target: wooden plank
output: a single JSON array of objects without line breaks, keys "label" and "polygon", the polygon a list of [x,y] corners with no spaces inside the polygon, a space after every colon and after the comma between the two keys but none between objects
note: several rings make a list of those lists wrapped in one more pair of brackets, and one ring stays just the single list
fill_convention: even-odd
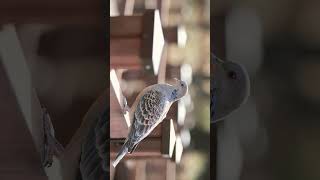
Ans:
[{"label": "wooden plank", "polygon": [[[149,136],[140,143],[134,153],[129,155],[128,158],[143,157],[171,157],[173,151],[175,139],[174,132],[174,127],[172,121],[166,120],[159,125],[159,126],[155,128]],[[127,136],[129,129],[125,128],[120,129],[114,122],[110,124],[111,131],[110,138],[111,136],[110,147],[111,157],[115,157],[124,142],[124,141]]]},{"label": "wooden plank", "polygon": [[170,120],[166,119],[161,123],[163,124],[162,129],[162,137],[161,142],[162,140],[161,152],[164,157],[172,157],[173,152],[175,143],[176,141],[175,129],[174,128],[173,121],[171,118]]},{"label": "wooden plank", "polygon": [[166,163],[166,175],[165,180],[176,180],[176,165],[175,163],[170,161],[171,160],[167,160]]},{"label": "wooden plank", "polygon": [[[161,138],[154,138],[148,137],[141,142],[140,142],[136,150],[132,154],[128,154],[125,158],[126,159],[141,157],[145,158],[148,157],[160,157],[162,156],[161,151],[161,144],[162,146]],[[110,141],[110,158],[113,159],[115,158],[121,147],[124,141],[124,139],[114,139]]]},{"label": "wooden plank", "polygon": [[[139,56],[140,54],[140,53],[139,49],[142,48],[142,44],[140,38],[119,38],[115,39],[110,39],[110,51],[111,61],[113,56]],[[137,63],[137,64],[141,64],[141,63],[140,59]],[[117,62],[110,62],[112,63],[116,63]],[[118,62],[121,63],[123,62]],[[130,63],[129,61],[128,63]]]},{"label": "wooden plank", "polygon": [[146,66],[150,65],[150,60],[152,60],[150,71],[153,71],[155,75],[157,75],[159,70],[160,63],[162,55],[162,51],[164,46],[164,39],[162,27],[159,12],[158,10],[146,10],[143,17],[143,35],[141,51],[141,57],[144,64]]},{"label": "wooden plank", "polygon": [[126,0],[125,2],[124,15],[132,15],[133,13],[134,8],[135,0]]},{"label": "wooden plank", "polygon": [[135,169],[136,173],[134,179],[135,180],[147,180],[146,177],[146,170],[147,162],[145,161],[136,161],[136,165]]},{"label": "wooden plank", "polygon": [[170,26],[172,27],[167,27],[163,28],[164,37],[167,43],[171,43],[176,44],[178,43],[178,26]]},{"label": "wooden plank", "polygon": [[134,16],[124,16],[110,17],[110,39],[114,38],[133,37],[138,37],[142,35],[143,33],[143,19],[141,15],[136,15]]},{"label": "wooden plank", "polygon": [[[160,61],[158,74],[157,79],[157,83],[165,83],[166,79],[166,72],[167,66],[168,50],[168,46],[164,46],[163,53],[163,54]],[[155,81],[154,83],[156,83]]]},{"label": "wooden plank", "polygon": [[122,69],[139,70],[143,70],[144,68],[143,66],[142,68],[140,61],[140,57],[138,56],[113,56],[111,57],[110,58],[110,68],[117,69]]},{"label": "wooden plank", "polygon": [[[123,114],[124,120],[126,121],[124,121],[126,124],[127,128],[130,127],[131,123],[130,121],[129,112],[126,112],[124,115],[123,113],[124,105],[124,98],[125,98],[122,93],[122,90],[120,86],[120,83],[117,77],[115,70],[112,69],[110,72],[110,79],[111,93],[112,97],[116,97],[118,104],[118,106],[112,107],[110,107],[110,114],[112,113],[116,113]],[[114,121],[111,117],[111,121],[114,122]],[[113,127],[112,125],[111,127]],[[111,98],[110,99],[111,101]]]},{"label": "wooden plank", "polygon": [[127,16],[111,17],[110,39],[111,67],[116,68],[138,69],[142,69],[148,72],[153,72],[156,76],[158,73],[160,64],[162,56],[162,52],[164,45],[164,40],[162,27],[158,10],[146,10],[142,16]]},{"label": "wooden plank", "polygon": [[176,139],[176,143],[174,148],[174,152],[172,158],[173,161],[177,164],[179,164],[181,160],[184,147],[183,149],[183,146],[182,141],[180,135],[177,135]]}]

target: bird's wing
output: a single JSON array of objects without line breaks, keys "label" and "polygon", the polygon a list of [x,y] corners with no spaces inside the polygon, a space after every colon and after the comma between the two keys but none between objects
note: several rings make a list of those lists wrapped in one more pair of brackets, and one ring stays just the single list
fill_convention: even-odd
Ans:
[{"label": "bird's wing", "polygon": [[161,92],[153,89],[148,91],[147,91],[141,98],[136,108],[133,119],[133,125],[132,125],[128,139],[133,144],[135,144],[139,142],[151,132],[154,128],[162,119],[165,109],[165,95]]}]

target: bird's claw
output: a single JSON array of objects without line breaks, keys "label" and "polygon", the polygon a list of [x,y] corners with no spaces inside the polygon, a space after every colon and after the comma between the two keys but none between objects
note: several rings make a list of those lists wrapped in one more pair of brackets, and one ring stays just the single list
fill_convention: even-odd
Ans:
[{"label": "bird's claw", "polygon": [[43,152],[42,163],[43,167],[47,168],[52,166],[53,161],[53,157],[52,153],[49,152],[53,150],[51,148],[50,150],[49,144],[45,143],[44,146]]},{"label": "bird's claw", "polygon": [[130,111],[130,107],[128,106],[126,98],[124,96],[123,101],[123,114],[125,114]]}]

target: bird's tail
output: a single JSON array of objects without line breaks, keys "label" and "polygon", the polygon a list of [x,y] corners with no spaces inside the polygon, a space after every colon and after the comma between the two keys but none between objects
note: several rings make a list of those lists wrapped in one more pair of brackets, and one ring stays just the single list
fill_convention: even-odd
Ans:
[{"label": "bird's tail", "polygon": [[117,156],[116,157],[115,162],[114,160],[112,164],[113,166],[114,167],[118,166],[117,165],[120,161],[128,152],[127,141],[126,141],[121,148]]}]

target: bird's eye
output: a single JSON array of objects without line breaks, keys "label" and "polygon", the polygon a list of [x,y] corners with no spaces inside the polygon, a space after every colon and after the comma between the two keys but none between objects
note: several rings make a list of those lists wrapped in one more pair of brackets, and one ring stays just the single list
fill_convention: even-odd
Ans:
[{"label": "bird's eye", "polygon": [[228,71],[228,77],[232,79],[237,79],[237,75],[234,71],[230,71],[229,73]]},{"label": "bird's eye", "polygon": [[184,87],[184,84],[181,84],[182,87]]}]

